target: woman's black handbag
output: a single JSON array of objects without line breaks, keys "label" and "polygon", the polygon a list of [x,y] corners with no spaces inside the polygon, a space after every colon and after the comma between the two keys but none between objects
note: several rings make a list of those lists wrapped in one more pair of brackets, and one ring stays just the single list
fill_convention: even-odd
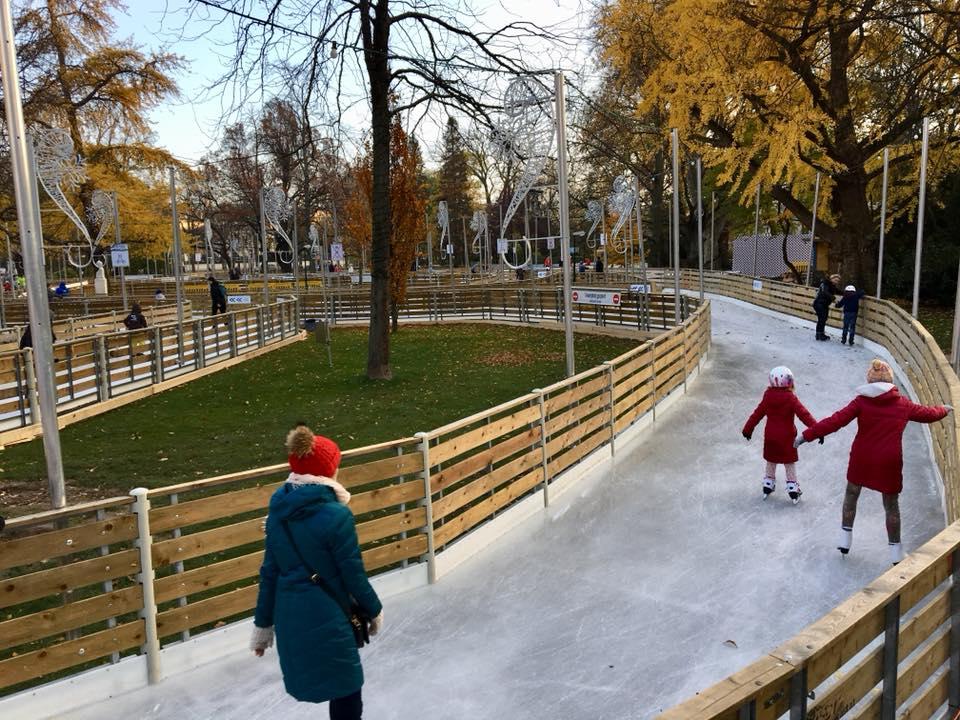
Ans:
[{"label": "woman's black handbag", "polygon": [[351,597],[349,605],[340,598],[329,585],[312,567],[305,559],[295,541],[286,521],[282,521],[282,525],[290,543],[301,562],[310,574],[310,581],[322,589],[341,609],[352,629],[357,647],[361,648],[370,642],[369,628],[373,618]]}]

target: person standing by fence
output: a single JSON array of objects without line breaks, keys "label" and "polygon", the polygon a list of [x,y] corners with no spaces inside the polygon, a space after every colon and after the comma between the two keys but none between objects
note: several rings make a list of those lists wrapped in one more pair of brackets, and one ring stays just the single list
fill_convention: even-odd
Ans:
[{"label": "person standing by fence", "polygon": [[226,313],[227,299],[227,293],[226,288],[212,275],[208,277],[209,287],[212,305],[211,315],[221,314]]},{"label": "person standing by fence", "polygon": [[382,624],[382,604],[366,577],[352,514],[346,505],[351,496],[336,479],[341,454],[337,445],[330,439],[315,435],[302,423],[289,433],[286,441],[291,475],[271,498],[266,525],[266,548],[261,571],[251,648],[258,657],[273,643],[274,633],[286,691],[300,702],[329,702],[330,720],[359,720],[362,715],[361,688],[364,682],[357,641],[345,609],[352,599],[370,619],[369,634],[375,636]]},{"label": "person standing by fence", "polygon": [[834,274],[828,278],[824,276],[818,288],[817,294],[813,302],[813,307],[817,315],[816,334],[816,340],[821,341],[826,341],[830,339],[828,335],[824,332],[829,315],[830,307],[834,300],[834,296],[840,293],[838,286],[841,279],[839,275]]}]

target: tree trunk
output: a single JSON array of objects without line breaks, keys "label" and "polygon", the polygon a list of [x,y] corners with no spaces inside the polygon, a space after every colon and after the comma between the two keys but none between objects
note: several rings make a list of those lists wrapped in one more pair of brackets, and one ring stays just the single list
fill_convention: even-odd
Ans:
[{"label": "tree trunk", "polygon": [[875,292],[877,259],[877,239],[873,231],[874,221],[867,201],[867,184],[864,173],[860,171],[834,177],[835,184],[830,200],[832,213],[837,219],[836,229],[837,239],[832,242],[829,249],[829,271],[841,273],[843,285],[852,284],[871,293]]},{"label": "tree trunk", "polygon": [[391,150],[389,93],[390,89],[390,71],[387,61],[389,22],[386,0],[377,0],[375,15],[371,16],[371,10],[368,0],[362,0],[361,9],[366,65],[369,77],[372,120],[372,231],[370,317],[368,343],[367,378],[375,380],[390,379],[392,375],[390,365],[389,300],[389,270],[391,222],[390,163]]}]

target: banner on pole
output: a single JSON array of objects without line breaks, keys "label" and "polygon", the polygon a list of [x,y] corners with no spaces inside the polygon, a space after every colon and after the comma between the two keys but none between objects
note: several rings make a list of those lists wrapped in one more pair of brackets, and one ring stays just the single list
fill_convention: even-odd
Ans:
[{"label": "banner on pole", "polygon": [[447,244],[446,249],[446,253],[449,255],[453,255],[454,251],[454,246],[451,244]]},{"label": "banner on pole", "polygon": [[238,304],[251,304],[251,295],[227,295],[227,304],[231,305]]},{"label": "banner on pole", "polygon": [[345,259],[343,244],[341,243],[332,243],[330,246],[331,261],[339,263],[343,263]]},{"label": "banner on pole", "polygon": [[571,298],[573,303],[607,306],[619,307],[621,303],[621,292],[614,290],[599,290],[584,288],[572,288]]},{"label": "banner on pole", "polygon": [[752,283],[752,288],[754,291],[758,291],[762,290],[763,286],[763,285],[762,281],[758,279],[754,279]]},{"label": "banner on pole", "polygon": [[635,293],[651,293],[652,291],[650,284],[631,284],[629,288],[630,292]]},{"label": "banner on pole", "polygon": [[606,238],[604,233],[599,234],[599,242],[601,246],[605,246],[606,242]]},{"label": "banner on pole", "polygon": [[115,244],[110,247],[111,253],[111,262],[113,267],[120,268],[130,267],[128,246],[125,244]]},{"label": "banner on pole", "polygon": [[546,241],[546,246],[548,250],[552,250],[555,249],[555,240],[557,240],[553,237],[548,237]]},{"label": "banner on pole", "polygon": [[506,239],[497,239],[497,250],[498,254],[506,254],[508,251],[508,243]]}]

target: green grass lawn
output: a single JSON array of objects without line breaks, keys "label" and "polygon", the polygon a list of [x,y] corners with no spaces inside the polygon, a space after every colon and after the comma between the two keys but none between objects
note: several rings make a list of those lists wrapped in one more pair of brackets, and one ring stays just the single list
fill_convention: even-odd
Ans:
[{"label": "green grass lawn", "polygon": [[[918,309],[918,319],[931,334],[939,346],[949,358],[951,348],[954,313],[954,308],[936,305],[925,305],[921,304]],[[909,314],[912,309],[912,302],[908,299],[895,298],[891,300],[901,307]]]},{"label": "green grass lawn", "polygon": [[[137,486],[156,487],[285,461],[283,443],[286,431],[301,418],[318,431],[332,437],[345,449],[423,432],[564,378],[563,334],[555,331],[491,325],[405,326],[393,337],[391,362],[395,378],[386,384],[366,381],[366,329],[339,329],[333,332],[334,369],[328,367],[325,347],[311,338],[177,388],[70,426],[60,432],[68,486],[68,501],[77,502],[81,497],[124,493]],[[5,505],[16,505],[14,486],[42,487],[45,474],[41,440],[8,447],[0,453],[0,497],[7,491]],[[577,369],[582,371],[635,347],[635,341],[592,336],[576,336]]]}]

